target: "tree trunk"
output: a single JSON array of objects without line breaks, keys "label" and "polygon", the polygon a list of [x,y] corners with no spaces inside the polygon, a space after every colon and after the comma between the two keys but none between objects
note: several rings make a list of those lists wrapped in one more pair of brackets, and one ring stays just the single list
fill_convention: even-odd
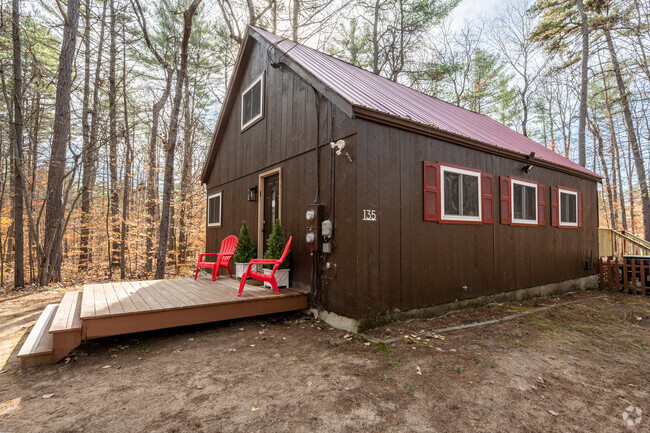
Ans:
[{"label": "tree trunk", "polygon": [[373,59],[373,73],[379,74],[379,39],[378,32],[380,5],[380,0],[376,0],[374,8],[373,27],[372,35]]},{"label": "tree trunk", "polygon": [[641,149],[637,140],[636,131],[634,127],[633,120],[629,104],[626,86],[623,79],[622,74],[613,42],[611,35],[610,29],[606,28],[604,31],[620,96],[620,101],[623,110],[628,139],[632,152],[638,180],[640,185],[643,219],[644,220],[643,227],[645,239],[650,239],[650,198],[648,191],[646,173],[643,159]]},{"label": "tree trunk", "polygon": [[165,105],[170,94],[174,71],[168,67],[167,72],[166,87],[160,99],[154,103],[152,110],[152,117],[151,132],[149,144],[149,148],[147,178],[147,218],[146,257],[144,269],[147,274],[151,273],[153,269],[153,261],[155,253],[154,246],[155,224],[158,206],[158,185],[156,181],[157,167],[157,143],[160,114]]},{"label": "tree trunk", "polygon": [[76,39],[79,17],[79,0],[68,0],[67,14],[64,20],[63,36],[57,73],[57,82],[55,104],[54,123],[48,176],[45,227],[44,253],[41,259],[39,269],[39,281],[41,285],[46,285],[52,282],[60,281],[61,273],[59,256],[61,252],[63,209],[62,204],[62,192],[65,173],[66,150],[70,129],[70,99],[72,83],[72,70],[75,52]]},{"label": "tree trunk", "polygon": [[584,167],[586,166],[586,127],[587,105],[588,81],[589,44],[589,29],[587,16],[584,9],[583,0],[575,0],[580,14],[581,20],[582,49],[581,70],[581,86],[580,97],[579,120],[579,164]]},{"label": "tree trunk", "polygon": [[593,116],[593,121],[588,122],[591,124],[590,130],[597,143],[597,151],[600,161],[605,179],[605,185],[607,192],[607,201],[610,217],[610,227],[616,229],[616,216],[613,205],[614,204],[613,197],[612,182],[611,184],[607,163],[605,158],[603,138],[595,116]]},{"label": "tree trunk", "polygon": [[110,0],[110,12],[111,16],[110,29],[109,66],[109,90],[108,94],[109,104],[109,156],[110,190],[110,204],[109,208],[110,218],[110,227],[111,247],[109,253],[109,276],[112,275],[113,267],[120,267],[119,218],[119,200],[118,189],[117,156],[118,139],[117,132],[117,100],[116,77],[116,29],[115,31],[116,19],[115,0]]},{"label": "tree trunk", "polygon": [[23,194],[21,169],[23,162],[23,128],[24,122],[22,84],[22,54],[20,34],[20,7],[19,0],[13,0],[12,21],[13,59],[13,76],[14,80],[13,91],[14,113],[14,136],[12,178],[14,251],[14,288],[24,288],[24,240],[23,217]]},{"label": "tree trunk", "polygon": [[298,42],[298,36],[300,21],[299,23],[300,16],[300,12],[301,0],[293,0],[293,4],[292,25],[292,39],[294,42]]},{"label": "tree trunk", "polygon": [[81,216],[82,220],[81,233],[81,243],[87,247],[81,251],[85,259],[78,262],[85,267],[93,260],[93,254],[90,245],[90,228],[93,194],[95,182],[97,175],[97,159],[98,147],[97,133],[99,129],[99,90],[101,86],[101,77],[102,57],[104,49],[104,40],[106,28],[106,9],[109,2],[104,2],[99,34],[99,41],[97,51],[97,60],[95,63],[95,77],[93,83],[93,105],[90,114],[90,137],[88,140],[88,153],[84,152],[82,159],[82,163],[83,171],[81,179],[82,184],[81,203]]},{"label": "tree trunk", "polygon": [[123,22],[122,30],[123,48],[122,82],[123,86],[124,125],[124,137],[126,149],[126,159],[124,175],[124,184],[122,208],[122,217],[120,249],[120,273],[121,279],[126,279],[126,253],[127,249],[126,244],[128,233],[129,208],[130,192],[132,188],[132,169],[133,151],[131,145],[128,112],[127,87],[126,84],[127,71],[126,66],[126,54],[127,44],[125,36],[125,26]]},{"label": "tree trunk", "polygon": [[186,218],[190,179],[193,149],[192,140],[192,119],[190,107],[190,95],[189,80],[186,76],[186,85],[185,83],[186,92],[184,100],[184,142],[183,163],[181,171],[180,200],[180,205],[178,231],[178,249],[177,272],[181,272],[181,267],[185,264],[187,256],[187,247]]},{"label": "tree trunk", "polygon": [[163,186],[163,197],[161,217],[159,228],[159,241],[158,246],[155,278],[159,279],[164,278],[165,274],[167,248],[167,244],[169,233],[169,221],[171,202],[171,195],[173,187],[173,175],[174,157],[178,131],[178,120],[183,90],[183,86],[187,72],[189,38],[191,34],[193,17],[202,0],[193,0],[192,3],[184,13],[184,26],[183,37],[181,47],[181,54],[180,69],[177,76],[176,85],[171,114],[168,142],[166,148],[166,156]]},{"label": "tree trunk", "polygon": [[[82,111],[82,136],[83,142],[82,153],[82,197],[80,221],[80,249],[78,269],[83,270],[87,269],[89,254],[89,241],[90,231],[89,227],[90,219],[90,205],[91,197],[90,192],[92,187],[89,183],[89,176],[92,164],[92,152],[90,140],[90,116],[91,112],[89,104],[90,94],[90,78],[91,74],[90,69],[91,57],[90,48],[91,8],[91,0],[87,0],[86,5],[84,41],[85,50],[84,55],[84,83]],[[100,39],[99,50],[101,51],[103,35],[104,34],[100,34]],[[103,23],[101,27],[103,33]]]}]

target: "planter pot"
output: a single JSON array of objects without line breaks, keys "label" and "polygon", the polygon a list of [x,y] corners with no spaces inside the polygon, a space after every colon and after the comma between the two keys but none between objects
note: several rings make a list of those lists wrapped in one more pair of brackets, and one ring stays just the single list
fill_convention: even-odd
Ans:
[{"label": "planter pot", "polygon": [[235,262],[236,268],[236,279],[241,279],[243,274],[246,270],[248,266],[248,263],[243,263]]},{"label": "planter pot", "polygon": [[[289,275],[290,269],[278,269],[275,274],[276,281],[279,287],[283,287],[288,288],[289,286]],[[270,275],[272,269],[264,269],[264,272],[266,275]],[[265,287],[271,288],[270,283],[264,282]]]}]

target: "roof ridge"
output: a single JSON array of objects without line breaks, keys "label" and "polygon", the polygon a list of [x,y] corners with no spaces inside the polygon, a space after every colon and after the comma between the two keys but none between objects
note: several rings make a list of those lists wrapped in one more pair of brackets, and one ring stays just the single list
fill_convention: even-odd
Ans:
[{"label": "roof ridge", "polygon": [[[397,84],[410,91],[416,92],[423,95],[441,102],[457,109],[461,109],[477,115],[483,116],[495,122],[502,123],[483,113],[479,113],[464,107],[459,106],[452,103],[428,94],[399,82],[390,80],[391,79],[375,73],[355,64],[339,58],[329,53],[317,50],[302,43],[294,41],[282,36],[256,26],[251,25],[249,26],[257,31],[261,31],[269,34],[281,39],[280,41],[274,42],[270,42],[276,46],[281,42],[286,42],[303,47],[320,55],[328,56],[336,61],[344,63],[374,76],[378,77],[391,83]],[[288,49],[285,54],[289,51]]]},{"label": "roof ridge", "polygon": [[533,151],[537,153],[539,159],[569,168],[574,171],[600,177],[594,172],[513,129],[486,114],[475,112],[467,108],[461,107],[375,73],[330,54],[318,50],[255,26],[249,26],[254,32],[273,46],[284,52],[280,59],[286,55],[309,70],[316,80],[320,81],[339,97],[354,107],[374,110],[392,116],[445,131],[452,134],[500,148],[510,150],[522,155],[528,155]]}]

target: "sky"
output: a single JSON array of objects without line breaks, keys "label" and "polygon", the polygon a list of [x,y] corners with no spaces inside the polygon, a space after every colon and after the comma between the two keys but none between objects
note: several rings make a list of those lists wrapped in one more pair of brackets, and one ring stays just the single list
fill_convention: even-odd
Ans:
[{"label": "sky", "polygon": [[460,27],[465,20],[477,18],[481,16],[486,16],[491,19],[496,13],[499,5],[503,3],[499,0],[462,0],[461,2],[454,10],[451,14],[452,22],[452,26],[456,27],[456,26]]}]

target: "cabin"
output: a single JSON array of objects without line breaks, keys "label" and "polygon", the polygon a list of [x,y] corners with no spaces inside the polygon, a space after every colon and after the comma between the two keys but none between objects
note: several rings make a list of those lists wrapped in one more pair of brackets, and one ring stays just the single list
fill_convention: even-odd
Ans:
[{"label": "cabin", "polygon": [[242,220],[247,221],[261,258],[274,220],[280,218],[286,237],[292,234],[290,286],[309,291],[310,306],[326,321],[341,328],[360,330],[394,320],[437,314],[452,309],[494,301],[544,295],[597,285],[598,227],[597,193],[598,175],[488,117],[455,106],[256,27],[249,27],[222,107],[201,176],[207,189],[206,252],[216,252],[225,236],[239,233]]}]

